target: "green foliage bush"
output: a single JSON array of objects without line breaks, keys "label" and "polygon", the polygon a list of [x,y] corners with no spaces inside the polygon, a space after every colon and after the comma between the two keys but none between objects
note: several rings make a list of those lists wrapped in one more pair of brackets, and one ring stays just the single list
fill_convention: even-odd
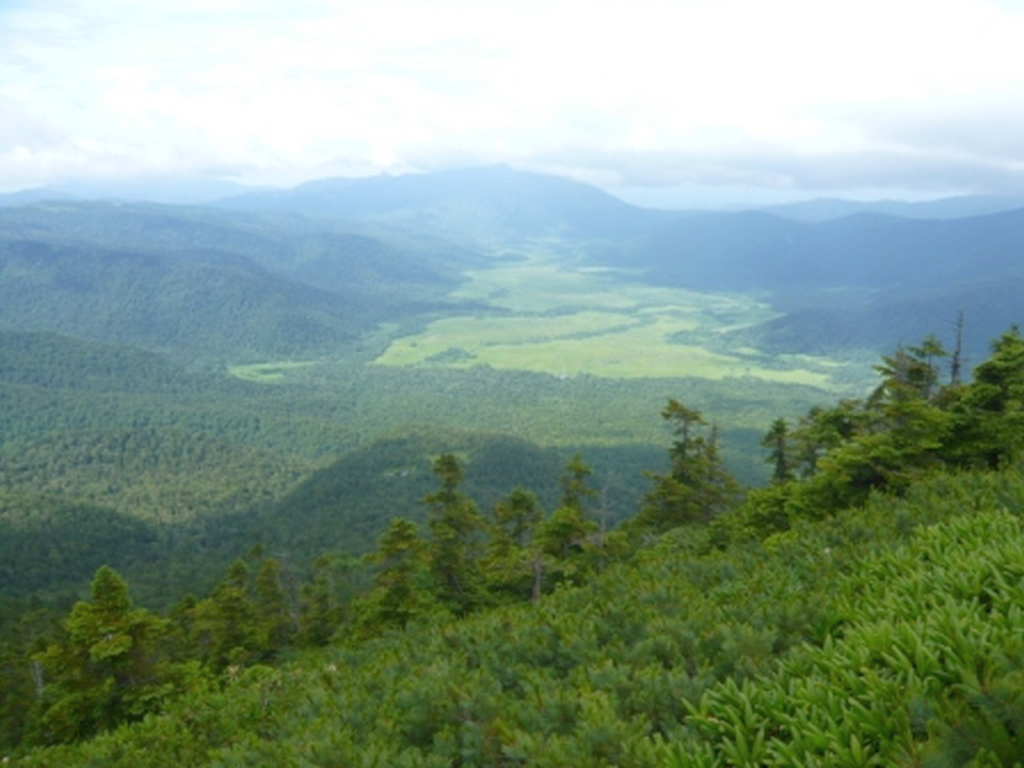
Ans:
[{"label": "green foliage bush", "polygon": [[[874,496],[863,509],[819,521],[804,521],[763,543],[741,542],[700,554],[702,529],[681,529],[581,587],[558,590],[536,604],[506,606],[458,620],[441,616],[362,643],[312,652],[276,669],[253,667],[239,672],[221,693],[188,693],[161,715],[79,746],[33,753],[27,765],[160,765],[166,754],[197,764],[299,763],[308,759],[336,765],[862,765],[934,764],[942,760],[1011,766],[1020,754],[1020,585],[1024,576],[1024,480],[1016,468],[993,474],[943,475],[918,483],[901,498]],[[139,745],[161,746],[142,756]]]}]

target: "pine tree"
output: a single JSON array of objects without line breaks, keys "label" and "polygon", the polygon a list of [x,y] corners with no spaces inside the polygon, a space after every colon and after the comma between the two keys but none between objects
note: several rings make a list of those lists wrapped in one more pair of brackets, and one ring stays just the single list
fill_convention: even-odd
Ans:
[{"label": "pine tree", "polygon": [[77,602],[63,624],[63,636],[37,657],[43,672],[42,708],[32,738],[43,743],[74,741],[114,727],[122,722],[140,718],[157,707],[161,698],[169,694],[155,641],[167,630],[167,622],[143,609],[133,609],[125,580],[113,569],[103,565],[96,573],[91,585],[91,601]]},{"label": "pine tree", "polygon": [[440,456],[434,463],[433,471],[442,483],[437,492],[426,495],[423,500],[431,509],[428,521],[429,537],[427,556],[436,594],[440,602],[460,616],[486,602],[481,564],[484,548],[486,524],[475,503],[457,488],[463,479],[463,470],[455,455],[448,453]]},{"label": "pine tree", "polygon": [[296,618],[291,615],[288,597],[282,585],[282,566],[276,558],[266,558],[261,563],[254,580],[254,607],[258,623],[263,657],[268,660],[289,644],[296,630]]},{"label": "pine tree", "polygon": [[761,441],[762,446],[769,449],[770,453],[766,460],[773,465],[772,483],[784,483],[792,479],[794,475],[790,462],[789,451],[789,426],[785,418],[780,417],[776,419]]},{"label": "pine tree", "polygon": [[493,519],[484,567],[489,588],[492,592],[518,599],[539,596],[539,586],[534,585],[544,571],[536,535],[537,528],[543,517],[543,512],[535,494],[530,491],[517,487],[495,505],[492,512]]},{"label": "pine tree", "polygon": [[699,411],[687,407],[672,398],[661,414],[663,419],[671,424],[676,437],[669,451],[671,465],[669,474],[650,474],[655,487],[645,496],[644,506],[634,523],[656,531],[662,531],[687,523],[710,521],[735,504],[739,496],[739,486],[725,468],[719,454],[717,428],[712,425],[707,437],[698,431],[707,424]]},{"label": "pine tree", "polygon": [[264,648],[261,636],[261,627],[248,588],[249,566],[239,557],[229,567],[226,579],[219,584],[210,597],[197,603],[190,613],[192,635],[191,642],[198,654],[210,667],[219,672],[232,667],[239,667],[256,660]]},{"label": "pine tree", "polygon": [[1024,337],[1016,325],[993,342],[991,356],[974,369],[972,382],[961,392],[959,401],[952,406],[957,422],[952,449],[953,457],[958,464],[970,466],[978,465],[994,469],[1009,464],[1024,454]]},{"label": "pine tree", "polygon": [[597,497],[597,491],[587,485],[587,481],[594,471],[583,460],[579,453],[573,455],[564,468],[563,472],[560,476],[559,481],[562,488],[562,495],[560,506],[583,512],[584,500]]},{"label": "pine tree", "polygon": [[313,561],[313,574],[311,579],[302,586],[300,597],[299,640],[303,645],[322,646],[328,643],[345,618],[345,611],[336,598],[337,588],[333,572],[334,556],[322,555]]},{"label": "pine tree", "polygon": [[366,557],[365,561],[378,568],[370,591],[353,602],[352,611],[353,616],[351,633],[358,639],[373,636],[387,629],[404,629],[409,622],[427,615],[434,607],[434,598],[430,589],[425,544],[421,538],[417,524],[404,518],[393,518],[380,538],[377,550]]}]

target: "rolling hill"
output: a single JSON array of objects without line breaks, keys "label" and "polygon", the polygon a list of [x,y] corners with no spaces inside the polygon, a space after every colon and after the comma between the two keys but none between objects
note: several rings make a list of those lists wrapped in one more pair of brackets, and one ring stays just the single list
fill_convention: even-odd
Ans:
[{"label": "rolling hill", "polygon": [[841,354],[854,348],[882,352],[902,342],[915,342],[928,333],[948,334],[960,311],[966,315],[966,346],[978,359],[984,354],[986,341],[1020,320],[1020,305],[1014,298],[1024,289],[1024,210],[1013,210],[985,216],[945,220],[908,219],[867,213],[821,222],[799,222],[757,212],[711,214],[682,218],[628,245],[595,253],[597,263],[628,270],[635,280],[702,291],[752,292],[761,295],[781,316],[738,334],[746,343],[773,353]]},{"label": "rolling hill", "polygon": [[635,208],[587,184],[497,166],[392,177],[316,180],[289,190],[254,191],[206,207],[69,201],[0,207],[0,329],[50,331],[153,349],[192,359],[249,360],[315,356],[350,345],[381,322],[409,322],[430,315],[487,311],[486,302],[453,304],[447,297],[471,269],[485,268],[508,249],[546,247],[571,267],[581,263],[604,269],[607,280],[640,281],[695,290],[754,294],[768,302],[780,316],[737,335],[738,340],[769,353],[846,354],[855,349],[880,353],[923,332],[944,332],[963,309],[967,342],[975,358],[984,355],[984,342],[1019,319],[1012,295],[1024,288],[1024,259],[1018,247],[1024,233],[1024,208],[971,216],[1013,202],[971,198],[908,205],[820,204],[771,212],[672,213]]},{"label": "rolling hill", "polygon": [[365,236],[296,224],[185,208],[94,203],[45,203],[0,209],[0,329],[52,332],[165,352],[184,359],[231,360],[313,355],[347,345],[378,323],[436,308],[459,279],[450,267]]}]

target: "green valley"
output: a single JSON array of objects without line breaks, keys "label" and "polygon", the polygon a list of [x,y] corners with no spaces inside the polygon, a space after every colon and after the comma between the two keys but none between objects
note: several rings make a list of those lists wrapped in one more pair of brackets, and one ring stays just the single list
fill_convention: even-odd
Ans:
[{"label": "green valley", "polygon": [[1018,211],[934,221],[867,212],[833,219],[757,212],[687,213],[637,209],[584,184],[498,168],[355,180],[330,180],[197,206],[58,200],[0,206],[0,755],[15,765],[250,765],[439,766],[1014,765],[1022,751],[1021,608],[1024,429],[1024,340],[1017,328],[1024,219]]},{"label": "green valley", "polygon": [[397,338],[375,362],[384,365],[440,364],[456,367],[486,365],[501,369],[526,370],[565,376],[588,374],[612,378],[705,378],[748,377],[831,389],[837,383],[828,376],[838,365],[831,359],[791,358],[787,364],[774,357],[769,367],[762,366],[768,357],[751,348],[730,349],[728,332],[760,323],[776,316],[767,306],[748,296],[700,293],[679,289],[623,284],[603,272],[569,266],[540,252],[497,259],[492,267],[468,272],[469,280],[451,295],[485,305],[490,311],[435,320],[417,335]]}]

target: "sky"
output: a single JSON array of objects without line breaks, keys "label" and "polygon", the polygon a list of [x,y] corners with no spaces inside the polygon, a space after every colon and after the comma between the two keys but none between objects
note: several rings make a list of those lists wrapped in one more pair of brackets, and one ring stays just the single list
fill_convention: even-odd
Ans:
[{"label": "sky", "polygon": [[1024,2],[1013,0],[181,0],[157,4],[128,0],[0,0],[0,192],[83,179],[118,180],[193,176],[257,185],[289,186],[314,178],[395,174],[497,163],[591,182],[634,203],[667,207],[738,204],[824,197],[924,199],[954,194],[1024,192]]}]

